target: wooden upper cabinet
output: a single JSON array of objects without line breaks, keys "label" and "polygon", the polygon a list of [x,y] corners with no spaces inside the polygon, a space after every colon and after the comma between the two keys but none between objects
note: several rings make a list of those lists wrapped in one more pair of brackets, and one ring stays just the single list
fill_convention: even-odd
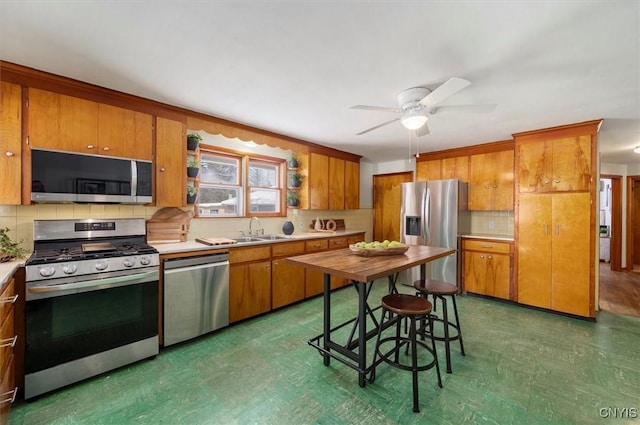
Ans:
[{"label": "wooden upper cabinet", "polygon": [[98,153],[98,103],[87,100],[37,89],[29,88],[29,142],[31,147],[43,148],[94,154]]},{"label": "wooden upper cabinet", "polygon": [[442,179],[442,160],[438,159],[434,160],[421,161],[416,164],[416,181],[438,180]]},{"label": "wooden upper cabinet", "polygon": [[309,193],[309,199],[308,204],[310,209],[329,209],[329,170],[329,157],[321,154],[311,153],[309,155],[308,187]]},{"label": "wooden upper cabinet", "polygon": [[105,155],[138,159],[151,161],[152,157],[152,116],[139,112],[104,104],[99,104],[98,141],[99,153]]},{"label": "wooden upper cabinet", "polygon": [[586,123],[562,127],[543,131],[523,133],[515,135],[517,179],[519,193],[586,191],[591,190],[593,140],[595,140],[600,120]]},{"label": "wooden upper cabinet", "polygon": [[19,205],[21,201],[21,160],[22,156],[21,145],[22,103],[22,95],[21,86],[5,82],[1,82],[0,91],[0,204],[6,204]]},{"label": "wooden upper cabinet", "polygon": [[457,179],[468,184],[469,180],[469,156],[461,156],[457,157],[446,158],[442,159],[442,167],[441,165],[442,173],[442,179]]},{"label": "wooden upper cabinet", "polygon": [[109,105],[37,89],[29,88],[29,142],[32,147],[60,150],[146,160],[152,160],[152,139],[153,131],[151,115]]},{"label": "wooden upper cabinet", "polygon": [[328,179],[329,183],[328,188],[328,205],[329,209],[340,210],[345,208],[345,160],[333,157],[329,157],[329,172]]},{"label": "wooden upper cabinet", "polygon": [[186,160],[186,125],[181,122],[158,117],[156,123],[156,151],[155,172],[155,204],[162,207],[169,206],[174,206],[179,207],[186,204],[186,172],[185,168]]},{"label": "wooden upper cabinet", "polygon": [[359,201],[360,173],[360,168],[359,163],[351,161],[345,161],[345,185],[344,189],[345,195],[345,209],[359,209],[360,206]]},{"label": "wooden upper cabinet", "polygon": [[506,150],[476,155],[471,155],[470,160],[469,189],[469,210],[513,210],[514,150]]}]

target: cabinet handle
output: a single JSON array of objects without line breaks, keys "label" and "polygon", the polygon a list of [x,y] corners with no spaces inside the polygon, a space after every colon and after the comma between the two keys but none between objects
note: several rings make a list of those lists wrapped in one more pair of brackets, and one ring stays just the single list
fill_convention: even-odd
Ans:
[{"label": "cabinet handle", "polygon": [[105,146],[104,148],[103,146],[103,151],[108,151],[111,149],[107,146]]},{"label": "cabinet handle", "polygon": [[8,403],[13,404],[16,398],[18,388],[17,387],[10,391],[1,394],[0,397],[2,397],[1,401],[0,399],[0,404],[3,404]]},{"label": "cabinet handle", "polygon": [[94,145],[90,145],[92,144],[86,146],[88,147],[86,148],[90,149],[94,149]]},{"label": "cabinet handle", "polygon": [[164,172],[167,170],[163,167],[161,167],[160,170],[160,172]]},{"label": "cabinet handle", "polygon": [[18,297],[17,293],[16,295],[9,297],[0,298],[0,304],[7,304],[7,303],[11,304],[15,303]]},{"label": "cabinet handle", "polygon": [[493,186],[493,188],[497,188],[498,187],[497,184],[494,183]]},{"label": "cabinet handle", "polygon": [[555,180],[555,183],[560,183],[561,181],[562,180],[559,179]]},{"label": "cabinet handle", "polygon": [[11,348],[15,347],[15,346],[17,339],[17,335],[14,337],[2,340],[0,340],[0,348],[2,348],[11,347]]},{"label": "cabinet handle", "polygon": [[488,259],[492,259],[492,256],[490,255],[489,254]]},{"label": "cabinet handle", "polygon": [[485,258],[484,255],[480,255],[480,258],[483,259]]},{"label": "cabinet handle", "polygon": [[545,180],[544,179],[543,184],[549,184],[550,181],[549,180]]},{"label": "cabinet handle", "polygon": [[482,248],[485,248],[490,249],[494,247],[491,245],[483,245]]},{"label": "cabinet handle", "polygon": [[8,157],[13,157],[15,154],[13,152],[9,151],[7,151],[5,155]]}]

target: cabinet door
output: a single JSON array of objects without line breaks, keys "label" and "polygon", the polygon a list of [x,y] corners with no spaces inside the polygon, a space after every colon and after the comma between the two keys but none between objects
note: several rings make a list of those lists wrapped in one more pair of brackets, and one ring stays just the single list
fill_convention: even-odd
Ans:
[{"label": "cabinet door", "polygon": [[21,202],[21,160],[22,156],[21,143],[22,105],[22,94],[20,85],[11,84],[6,82],[1,82],[0,91],[0,204],[6,204],[19,205]]},{"label": "cabinet door", "polygon": [[421,161],[417,163],[416,168],[416,181],[438,180],[442,179],[442,163],[440,159],[434,160]]},{"label": "cabinet door", "polygon": [[551,195],[521,194],[519,198],[518,231],[518,302],[529,305],[546,308],[551,308],[551,274],[552,270],[551,255],[552,244],[551,233]]},{"label": "cabinet door", "polygon": [[305,270],[301,266],[289,263],[284,259],[272,260],[272,308],[275,309],[301,300],[305,298]]},{"label": "cabinet door", "polygon": [[329,205],[328,196],[329,192],[328,187],[328,176],[329,158],[324,155],[313,153],[311,152],[309,162],[309,173],[308,177],[309,185],[309,209],[328,209]]},{"label": "cabinet door", "polygon": [[323,286],[324,272],[317,270],[307,269],[305,272],[305,297],[307,298],[315,296],[323,293]]},{"label": "cabinet door", "polygon": [[359,163],[351,161],[345,161],[345,186],[344,190],[345,194],[345,209],[360,209],[359,197],[360,177],[360,170]]},{"label": "cabinet door", "polygon": [[442,171],[441,175],[442,179],[457,179],[468,184],[469,180],[469,158],[467,155],[462,157],[458,157],[446,158],[442,159],[442,166],[441,164]]},{"label": "cabinet door", "polygon": [[269,311],[271,307],[271,261],[264,261],[255,263],[230,265],[229,314],[230,322],[234,322]]},{"label": "cabinet door", "polygon": [[186,204],[186,150],[185,127],[181,122],[171,120],[158,117],[156,124],[156,149],[155,172],[156,181],[155,190],[155,204],[162,207],[169,206],[174,206],[179,207]]},{"label": "cabinet door", "polygon": [[553,225],[552,226],[553,238],[551,254],[553,267],[551,290],[551,309],[582,316],[590,316],[591,295],[593,290],[591,282],[591,263],[592,257],[590,247],[590,213],[591,205],[589,193],[568,193],[553,195],[552,210]]},{"label": "cabinet door", "polygon": [[32,147],[37,147],[94,154],[98,153],[98,103],[78,98],[30,88],[29,93],[29,142]]},{"label": "cabinet door", "polygon": [[518,168],[518,189],[520,193],[547,192],[552,189],[552,181],[553,165],[552,156],[553,154],[551,142],[526,142],[517,144]]},{"label": "cabinet door", "polygon": [[591,171],[591,135],[582,136],[553,140],[553,191],[587,191],[590,189]]},{"label": "cabinet door", "polygon": [[486,294],[485,284],[486,274],[486,263],[485,258],[486,254],[483,253],[464,251],[464,290],[468,292],[479,294]]},{"label": "cabinet door", "polygon": [[152,118],[150,115],[126,109],[104,104],[99,105],[98,139],[99,153],[105,155],[146,160],[152,160]]},{"label": "cabinet door", "polygon": [[513,162],[514,154],[512,150],[503,151],[474,155],[470,156],[469,207],[470,210],[513,210]]},{"label": "cabinet door", "polygon": [[510,300],[510,264],[511,260],[510,256],[490,253],[491,254],[486,254],[486,288],[487,294],[499,298]]},{"label": "cabinet door", "polygon": [[345,208],[345,161],[341,159],[330,157],[329,160],[329,186],[328,184],[329,196],[328,203],[329,209],[336,210],[341,210]]}]

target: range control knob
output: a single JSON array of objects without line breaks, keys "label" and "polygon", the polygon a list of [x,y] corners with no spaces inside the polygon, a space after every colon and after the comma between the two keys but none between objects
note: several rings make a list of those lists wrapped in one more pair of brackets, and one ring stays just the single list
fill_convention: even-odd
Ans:
[{"label": "range control knob", "polygon": [[126,267],[130,267],[134,266],[135,262],[135,258],[130,257],[126,257],[123,261],[124,266]]},{"label": "range control knob", "polygon": [[39,269],[39,274],[43,277],[49,277],[55,274],[55,267],[53,266],[44,266]]},{"label": "range control knob", "polygon": [[107,270],[108,264],[106,261],[101,261],[103,260],[99,261],[95,264],[95,269],[99,271]]},{"label": "range control knob", "polygon": [[141,265],[145,265],[145,266],[150,264],[151,262],[151,258],[149,256],[143,255],[145,256],[140,257],[140,261]]},{"label": "range control knob", "polygon": [[75,264],[67,264],[63,266],[63,272],[66,274],[73,274],[77,272],[77,265]]}]

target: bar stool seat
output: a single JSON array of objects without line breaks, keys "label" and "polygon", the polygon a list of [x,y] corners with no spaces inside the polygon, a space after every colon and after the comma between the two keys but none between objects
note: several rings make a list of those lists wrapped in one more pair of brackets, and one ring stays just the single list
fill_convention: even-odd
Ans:
[{"label": "bar stool seat", "polygon": [[[446,373],[452,373],[451,362],[451,341],[459,340],[461,354],[465,356],[462,334],[456,302],[456,296],[458,289],[455,284],[438,280],[425,279],[414,281],[414,288],[418,291],[417,294],[427,299],[429,295],[433,296],[434,307],[437,300],[442,301],[442,318],[431,315],[432,323],[430,327],[430,331],[432,338],[438,341],[444,341],[445,345],[446,363]],[[451,298],[454,310],[455,322],[449,319],[447,304],[447,298]],[[434,335],[433,328],[433,322],[437,322],[442,323],[443,329],[443,335]],[[425,335],[430,332],[424,325],[422,331]]]},{"label": "bar stool seat", "polygon": [[[425,325],[430,327],[431,321],[430,314],[433,306],[427,299],[413,295],[395,293],[384,296],[381,301],[382,309],[382,314],[375,347],[373,365],[369,382],[375,381],[376,367],[383,362],[400,369],[412,372],[413,398],[413,412],[419,412],[418,393],[418,372],[427,370],[435,367],[437,372],[438,386],[442,389],[442,384],[437,355],[434,338],[430,338],[432,344],[428,345],[423,341],[416,338],[420,327],[419,321],[424,319]],[[382,338],[382,334],[387,326],[383,326],[387,313],[392,325],[395,321],[396,329],[395,336]],[[418,364],[418,346],[430,354],[427,362],[421,357],[422,364]],[[411,322],[407,334],[401,335],[401,324],[404,318]],[[400,357],[400,351],[406,346],[405,356],[411,350],[410,363]],[[382,349],[391,343],[391,348],[384,351]]]}]

